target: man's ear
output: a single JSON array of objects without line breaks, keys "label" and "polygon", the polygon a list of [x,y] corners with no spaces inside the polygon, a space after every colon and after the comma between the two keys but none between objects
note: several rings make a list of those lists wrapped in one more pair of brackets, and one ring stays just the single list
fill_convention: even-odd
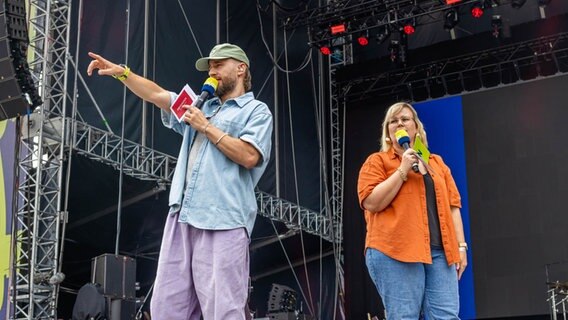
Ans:
[{"label": "man's ear", "polygon": [[243,73],[244,73],[246,66],[244,63],[240,63],[237,68],[238,72]]}]

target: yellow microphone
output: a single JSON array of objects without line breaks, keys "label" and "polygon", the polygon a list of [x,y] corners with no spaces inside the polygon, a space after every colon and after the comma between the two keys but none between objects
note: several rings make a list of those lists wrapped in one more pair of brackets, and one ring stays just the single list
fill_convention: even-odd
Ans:
[{"label": "yellow microphone", "polygon": [[[399,145],[403,147],[404,151],[410,148],[410,138],[406,130],[402,129],[400,129],[395,132],[395,136]],[[418,162],[416,162],[412,164],[412,168],[414,172],[419,172],[419,169]]]},{"label": "yellow microphone", "polygon": [[202,91],[200,95],[194,104],[195,107],[200,108],[201,108],[204,103],[208,98],[209,96],[213,96],[217,88],[218,84],[218,80],[212,77],[208,77],[210,78],[207,78],[202,87]]}]

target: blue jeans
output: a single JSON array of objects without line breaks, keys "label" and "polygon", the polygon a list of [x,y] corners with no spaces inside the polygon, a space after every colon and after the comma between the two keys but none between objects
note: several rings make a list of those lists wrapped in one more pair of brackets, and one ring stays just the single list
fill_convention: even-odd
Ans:
[{"label": "blue jeans", "polygon": [[387,319],[404,320],[415,320],[420,318],[421,314],[425,315],[427,319],[443,320],[448,319],[459,319],[459,297],[457,273],[454,265],[448,266],[443,249],[431,249],[433,264],[415,263],[406,263],[395,260],[372,248],[368,248],[366,252],[366,263],[370,276],[378,290],[385,307]]}]

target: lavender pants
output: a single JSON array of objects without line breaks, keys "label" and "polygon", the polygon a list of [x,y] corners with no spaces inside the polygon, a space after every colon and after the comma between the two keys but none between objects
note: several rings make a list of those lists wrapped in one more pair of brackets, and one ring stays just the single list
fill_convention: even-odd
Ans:
[{"label": "lavender pants", "polygon": [[153,295],[151,303],[151,316],[153,320],[199,320],[202,315],[204,320],[231,319],[244,320],[248,291],[249,263],[249,241],[246,230],[242,228],[227,230],[201,230],[184,223],[179,223],[177,214],[168,216],[165,226],[161,247]]}]

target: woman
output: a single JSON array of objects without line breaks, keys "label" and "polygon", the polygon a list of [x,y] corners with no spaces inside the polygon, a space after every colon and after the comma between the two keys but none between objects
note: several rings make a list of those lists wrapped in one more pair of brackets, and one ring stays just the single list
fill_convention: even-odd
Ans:
[{"label": "woman", "polygon": [[[365,253],[368,271],[382,298],[388,319],[418,319],[423,312],[429,319],[458,319],[459,307],[458,281],[467,266],[466,245],[460,211],[461,203],[460,196],[450,171],[440,156],[433,154],[420,162],[416,151],[411,149],[417,136],[427,146],[426,132],[414,108],[408,103],[396,103],[387,110],[382,126],[381,151],[369,156],[359,172],[358,191],[360,205],[364,209],[367,227]],[[408,134],[410,147],[406,150],[397,141],[395,133],[404,129]],[[417,172],[410,169],[417,164]]]}]

